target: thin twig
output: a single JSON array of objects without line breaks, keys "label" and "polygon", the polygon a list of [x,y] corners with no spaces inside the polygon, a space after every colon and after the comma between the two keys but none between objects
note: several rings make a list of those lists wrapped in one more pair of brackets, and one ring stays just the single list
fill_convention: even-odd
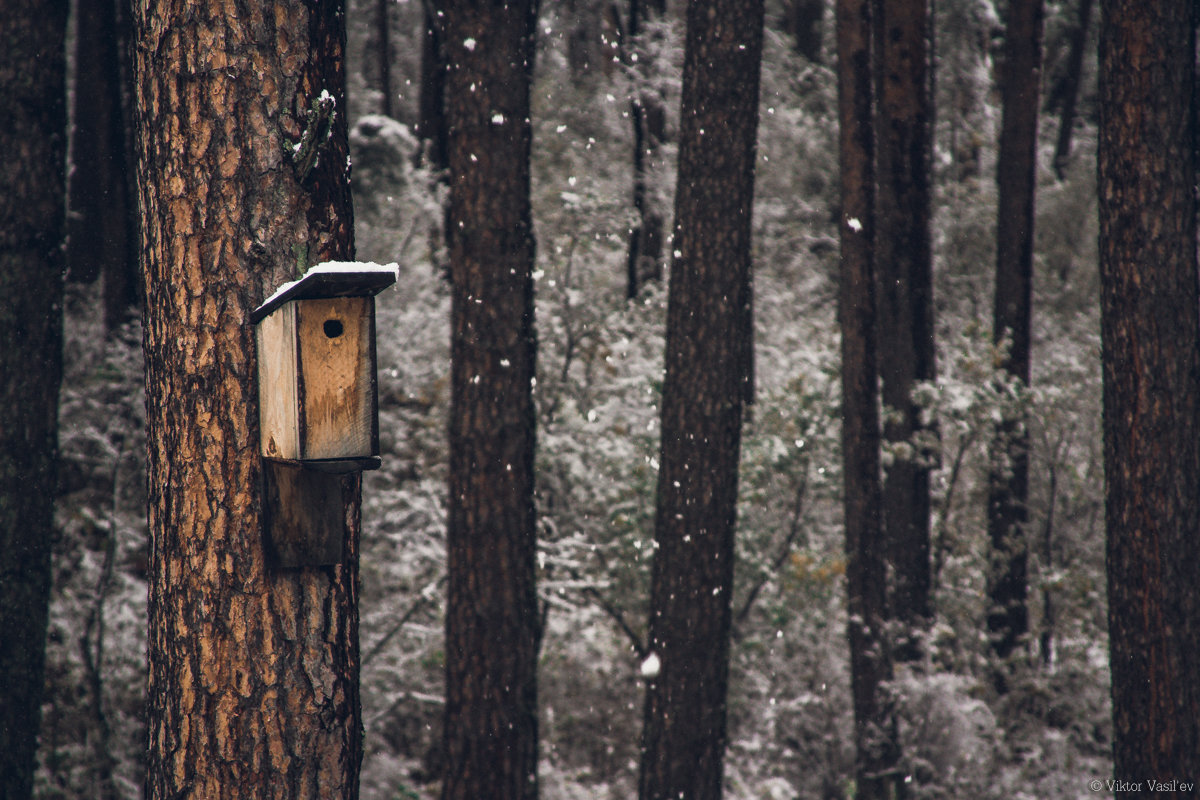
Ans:
[{"label": "thin twig", "polygon": [[788,532],[780,549],[771,563],[770,569],[762,574],[757,582],[751,589],[735,617],[732,633],[735,640],[740,640],[742,626],[749,615],[761,591],[780,569],[789,557],[793,544],[802,530],[801,524],[808,483],[808,473],[805,467],[800,477],[794,497]]},{"label": "thin twig", "polygon": [[[431,602],[429,595],[422,593],[401,617],[397,623],[391,628],[384,635],[361,660],[361,666],[365,666],[384,649],[394,636],[421,610]],[[445,583],[447,578],[444,574],[436,583],[439,590]]]}]

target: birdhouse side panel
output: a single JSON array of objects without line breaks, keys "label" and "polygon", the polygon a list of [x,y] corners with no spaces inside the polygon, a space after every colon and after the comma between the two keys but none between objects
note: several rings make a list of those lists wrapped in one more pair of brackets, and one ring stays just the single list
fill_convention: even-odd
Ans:
[{"label": "birdhouse side panel", "polygon": [[297,337],[299,342],[299,402],[301,409],[301,459],[333,459],[362,457],[376,455],[377,446],[376,395],[372,340],[373,297],[340,297],[334,298],[298,301]]},{"label": "birdhouse side panel", "polygon": [[295,303],[288,303],[260,321],[256,329],[259,388],[259,402],[261,454],[266,457],[284,459],[296,459],[301,458],[298,392],[296,322]]}]

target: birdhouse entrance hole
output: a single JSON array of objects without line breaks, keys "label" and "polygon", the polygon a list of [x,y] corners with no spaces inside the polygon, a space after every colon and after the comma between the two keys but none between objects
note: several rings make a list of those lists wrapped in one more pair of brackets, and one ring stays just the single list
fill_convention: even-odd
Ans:
[{"label": "birdhouse entrance hole", "polygon": [[324,334],[329,338],[336,338],[342,335],[344,331],[343,323],[337,319],[329,319],[324,322],[323,327]]}]

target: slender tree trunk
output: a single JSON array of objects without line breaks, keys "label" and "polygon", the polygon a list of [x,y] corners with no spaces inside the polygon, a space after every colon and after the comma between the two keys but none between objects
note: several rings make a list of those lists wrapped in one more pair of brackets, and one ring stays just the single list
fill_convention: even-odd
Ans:
[{"label": "slender tree trunk", "polygon": [[51,576],[51,544],[53,540],[53,503],[56,492],[58,401],[62,361],[61,346],[65,173],[65,38],[67,3],[18,0],[6,4],[0,40],[0,87],[9,105],[7,118],[0,128],[0,184],[6,188],[0,194],[0,686],[0,800],[23,800],[31,798],[43,692],[45,644]]},{"label": "slender tree trunk", "polygon": [[[648,184],[660,159],[661,146],[665,140],[665,110],[662,98],[651,86],[642,85],[632,92],[631,117],[634,142],[633,167],[633,203],[637,219],[634,228],[630,231],[627,264],[627,297],[633,300],[647,282],[660,280],[662,276],[664,219],[662,210],[658,208]],[[659,19],[666,13],[665,0],[630,0],[624,51],[627,69],[641,76],[643,82],[653,81],[656,71],[653,49],[643,46],[643,13],[650,22]]]},{"label": "slender tree trunk", "polygon": [[[1029,0],[1009,5],[1001,83],[1002,120],[997,170],[998,204],[996,283],[994,299],[993,332],[995,344],[1009,343],[1000,367],[1026,387],[1030,381],[1036,151],[1040,82],[1043,0]],[[1002,421],[993,440],[987,514],[991,550],[988,587],[991,606],[986,618],[993,651],[1000,662],[1009,659],[1028,633],[1027,543],[1029,447],[1024,414]],[[1007,690],[1007,671],[1001,663],[995,677],[998,691]]]},{"label": "slender tree trunk", "polygon": [[784,7],[784,21],[786,30],[792,37],[795,49],[798,53],[814,64],[821,63],[822,29],[825,13],[825,0],[786,0]]},{"label": "slender tree trunk", "polygon": [[127,121],[124,111],[130,98],[123,85],[121,48],[128,45],[128,6],[118,11],[119,0],[78,0],[75,48],[74,127],[71,148],[70,208],[67,260],[71,279],[86,282],[103,277],[106,329],[111,330],[125,322],[137,303],[137,226]]},{"label": "slender tree trunk", "polygon": [[512,0],[502,6],[481,0],[452,0],[445,4],[445,38],[449,68],[446,87],[450,193],[448,229],[452,291],[452,342],[446,650],[445,765],[444,800],[536,798],[538,735],[536,677],[539,628],[535,587],[536,530],[533,491],[535,416],[532,393],[536,355],[532,273],[536,256],[530,209],[530,91],[535,52],[536,2]]},{"label": "slender tree trunk", "polygon": [[[1138,0],[1107,0],[1101,4],[1099,170],[1101,305],[1104,395],[1108,602],[1114,733],[1114,770],[1116,779],[1141,782],[1145,796],[1176,797],[1180,794],[1147,788],[1149,777],[1193,781],[1200,771],[1200,513],[1200,295],[1197,276],[1195,173],[1195,5],[1189,0],[1149,3]],[[1194,787],[1187,796],[1200,797]]]},{"label": "slender tree trunk", "polygon": [[426,0],[423,5],[425,10],[424,32],[422,39],[421,76],[418,119],[416,130],[418,137],[425,143],[422,148],[427,164],[435,171],[445,170],[447,163],[447,128],[445,107],[446,59],[443,43],[443,21],[437,16],[443,5],[442,0]]},{"label": "slender tree trunk", "polygon": [[669,289],[659,475],[649,631],[650,648],[661,667],[649,684],[645,701],[640,784],[641,800],[718,798],[721,794],[726,727],[726,705],[739,447],[751,347],[751,220],[763,10],[762,0],[692,0],[688,6],[674,239],[675,255]]},{"label": "slender tree trunk", "polygon": [[[353,258],[344,86],[344,9],[336,2],[290,5],[284,14],[270,6],[248,5],[234,15],[219,1],[167,0],[139,6],[136,22],[141,205],[144,213],[143,256],[147,308],[145,330],[150,551],[148,757],[146,795],[151,798],[357,798],[362,742],[358,687],[357,556],[359,526],[358,479],[349,476],[342,485],[345,526],[343,563],[328,567],[284,570],[269,563],[264,555],[254,330],[249,313],[272,291],[308,263]],[[306,131],[329,130],[316,140],[315,161],[293,155]]]},{"label": "slender tree trunk", "polygon": [[842,365],[842,437],[844,468],[844,512],[849,646],[856,749],[856,797],[870,800],[901,796],[897,723],[884,685],[892,678],[891,656],[886,636],[886,559],[883,545],[879,399],[875,331],[874,203],[875,195],[871,0],[839,0],[836,7],[839,116],[839,160],[841,191],[839,310]]},{"label": "slender tree trunk", "polygon": [[1080,86],[1082,79],[1084,55],[1087,43],[1094,0],[1079,0],[1079,7],[1077,25],[1071,31],[1066,72],[1060,91],[1061,110],[1059,127],[1053,159],[1053,167],[1059,180],[1063,179],[1069,162],[1076,111]]},{"label": "slender tree trunk", "polygon": [[930,226],[932,193],[930,167],[933,114],[931,84],[931,33],[928,0],[876,0],[876,71],[877,199],[875,248],[878,286],[878,350],[883,402],[888,411],[884,431],[896,457],[886,467],[883,493],[885,534],[894,577],[889,604],[891,614],[901,624],[895,657],[908,660],[918,657],[918,639],[932,617],[930,555],[930,453],[914,439],[929,432],[911,395],[917,383],[936,379]]},{"label": "slender tree trunk", "polygon": [[392,85],[392,58],[390,10],[394,0],[376,0],[376,34],[378,38],[379,75],[381,96],[380,114],[390,117],[394,116],[393,100],[394,96]]}]

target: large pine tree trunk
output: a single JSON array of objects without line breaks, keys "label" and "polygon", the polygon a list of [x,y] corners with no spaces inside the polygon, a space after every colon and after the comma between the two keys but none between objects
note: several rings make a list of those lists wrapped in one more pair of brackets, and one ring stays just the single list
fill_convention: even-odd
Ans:
[{"label": "large pine tree trunk", "polygon": [[[152,798],[356,798],[362,742],[358,689],[357,568],[358,480],[346,478],[343,495],[345,549],[342,563],[330,567],[284,570],[270,564],[264,554],[254,332],[249,312],[306,263],[353,258],[343,67],[343,8],[336,1],[278,7],[250,4],[234,15],[219,1],[171,0],[140,6],[137,13],[137,107],[140,120],[139,175],[144,218],[143,255],[146,297],[145,349],[149,462],[149,739],[147,795]],[[307,125],[318,126],[323,91],[336,99],[336,113],[311,170],[292,157]]]},{"label": "large pine tree trunk", "polygon": [[659,472],[649,634],[650,647],[662,668],[647,687],[639,790],[642,800],[719,798],[721,791],[726,728],[726,703],[739,448],[752,338],[750,250],[756,128],[763,13],[762,0],[693,0],[688,5],[674,243],[675,251],[669,290]]},{"label": "large pine tree trunk", "polygon": [[535,587],[536,538],[533,487],[535,420],[532,391],[535,368],[532,275],[535,251],[530,204],[530,90],[534,56],[536,2],[513,0],[503,5],[477,0],[445,3],[445,38],[449,68],[446,87],[450,196],[447,224],[452,290],[452,343],[446,633],[446,681],[444,798],[512,800],[535,797],[538,740],[536,674],[539,633]]},{"label": "large pine tree trunk", "polygon": [[867,800],[897,796],[900,775],[896,723],[884,684],[893,677],[890,652],[884,632],[886,623],[886,559],[883,545],[878,374],[875,335],[874,201],[875,189],[870,0],[839,0],[836,8],[839,109],[839,161],[841,190],[839,310],[842,366],[842,427],[846,570],[851,682],[855,727],[857,796]]},{"label": "large pine tree trunk", "polygon": [[889,411],[884,433],[897,455],[887,467],[883,491],[885,533],[894,576],[889,611],[900,624],[897,658],[916,657],[916,642],[932,616],[930,556],[930,455],[914,440],[926,429],[911,395],[917,383],[936,379],[930,222],[932,193],[930,169],[933,106],[931,96],[931,38],[928,0],[876,0],[876,110],[877,162],[876,263],[879,289],[877,342],[883,402]]},{"label": "large pine tree trunk", "polygon": [[[1116,778],[1143,783],[1151,778],[1195,781],[1200,769],[1200,505],[1200,290],[1197,273],[1194,134],[1195,9],[1191,0],[1149,3],[1136,0],[1102,2],[1100,53],[1099,204],[1109,624]],[[1144,796],[1180,796],[1173,793],[1148,791]]]},{"label": "large pine tree trunk", "polygon": [[67,3],[20,0],[6,4],[0,36],[0,87],[9,109],[0,131],[0,256],[0,687],[0,799],[23,800],[31,796],[43,689],[45,642],[51,575],[59,387],[62,361],[61,350],[63,243],[65,216],[65,38]]},{"label": "large pine tree trunk", "polygon": [[[1043,3],[1039,0],[1012,3],[1008,11],[1004,60],[1001,77],[1002,121],[997,169],[998,205],[996,281],[994,298],[993,333],[996,344],[1008,340],[1008,349],[1000,367],[1026,387],[1030,381],[1035,189]],[[993,653],[1002,661],[1010,657],[1028,632],[1027,585],[1027,506],[1029,465],[1028,438],[1023,415],[1003,420],[992,444],[992,468],[989,476],[988,527],[991,552],[989,575],[990,606],[987,621]],[[997,688],[1004,692],[1007,683],[1003,667],[997,674]]]}]

